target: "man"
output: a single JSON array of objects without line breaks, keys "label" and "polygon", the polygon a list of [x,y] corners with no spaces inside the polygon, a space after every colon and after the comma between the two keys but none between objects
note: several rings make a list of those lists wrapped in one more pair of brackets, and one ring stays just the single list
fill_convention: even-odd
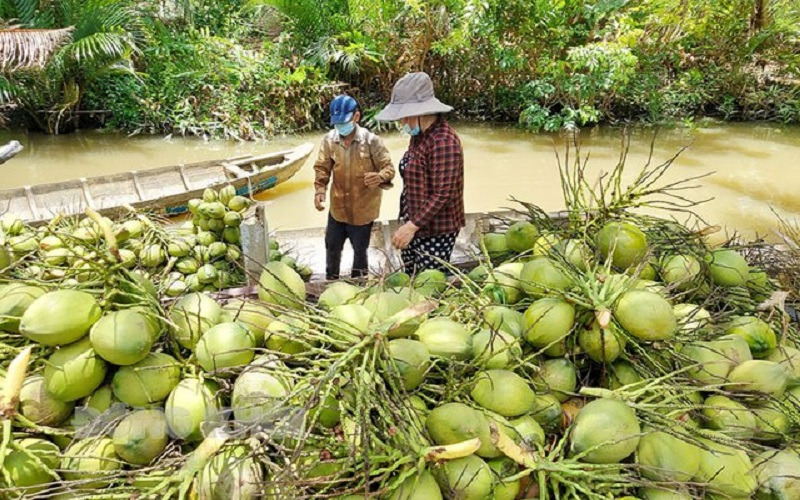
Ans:
[{"label": "man", "polygon": [[349,239],[354,251],[351,278],[364,277],[368,271],[368,258],[367,254],[373,222],[378,218],[381,204],[382,189],[388,189],[394,176],[394,169],[389,152],[379,137],[357,124],[361,116],[357,101],[352,96],[340,95],[333,99],[330,105],[331,118],[330,122],[334,128],[323,139],[315,166],[315,208],[320,211],[324,210],[328,184],[331,184],[330,209],[326,232],[326,278],[331,281],[339,278],[342,251],[345,241]]}]

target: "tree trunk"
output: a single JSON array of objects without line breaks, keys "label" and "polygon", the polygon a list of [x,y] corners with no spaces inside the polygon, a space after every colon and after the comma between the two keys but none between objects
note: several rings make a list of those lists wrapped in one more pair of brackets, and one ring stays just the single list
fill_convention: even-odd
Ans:
[{"label": "tree trunk", "polygon": [[753,34],[760,32],[767,23],[768,0],[754,0],[754,7],[750,22],[750,33]]}]

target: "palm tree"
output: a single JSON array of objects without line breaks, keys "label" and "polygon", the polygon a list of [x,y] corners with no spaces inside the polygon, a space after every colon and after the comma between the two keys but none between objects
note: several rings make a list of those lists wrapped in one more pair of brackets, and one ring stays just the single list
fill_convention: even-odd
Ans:
[{"label": "palm tree", "polygon": [[25,112],[38,127],[49,133],[58,133],[79,108],[86,87],[99,76],[114,72],[134,74],[132,58],[137,51],[137,36],[140,31],[140,20],[135,10],[133,0],[0,0],[0,18],[13,20],[21,29],[0,30],[0,103],[12,104]]}]

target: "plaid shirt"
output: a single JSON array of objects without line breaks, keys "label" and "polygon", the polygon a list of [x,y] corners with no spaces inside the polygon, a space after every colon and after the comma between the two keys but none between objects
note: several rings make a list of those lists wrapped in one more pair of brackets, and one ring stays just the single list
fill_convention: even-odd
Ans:
[{"label": "plaid shirt", "polygon": [[406,164],[401,173],[403,184],[402,200],[405,206],[401,208],[401,217],[412,222],[420,228],[416,234],[420,236],[432,236],[450,233],[458,233],[465,223],[463,195],[464,187],[464,173],[463,152],[460,140],[452,126],[444,118],[440,118],[425,131],[412,138],[404,157]]}]

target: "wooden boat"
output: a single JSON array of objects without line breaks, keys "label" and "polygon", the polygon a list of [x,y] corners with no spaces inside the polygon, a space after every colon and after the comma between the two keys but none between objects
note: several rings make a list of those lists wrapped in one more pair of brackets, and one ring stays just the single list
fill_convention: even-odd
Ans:
[{"label": "wooden boat", "polygon": [[256,156],[251,155],[155,168],[60,182],[0,190],[0,213],[10,212],[33,225],[45,223],[57,215],[82,214],[87,207],[111,217],[127,211],[127,207],[158,215],[171,216],[188,211],[187,203],[190,199],[201,197],[204,190],[209,187],[217,189],[228,184],[233,185],[240,196],[251,196],[274,187],[289,179],[303,166],[314,147],[312,143],[305,143],[293,149]]},{"label": "wooden boat", "polygon": [[[241,235],[244,254],[248,256],[246,263],[249,285],[255,285],[263,265],[269,258],[269,240],[274,238],[279,242],[282,253],[290,255],[300,263],[310,266],[312,270],[312,282],[317,284],[325,282],[325,227],[319,227],[269,232],[268,223],[263,206],[258,206],[253,217],[249,217],[241,227]],[[466,223],[458,235],[450,262],[456,267],[467,269],[476,265],[480,252],[478,244],[480,236],[487,232],[497,230],[503,231],[513,221],[525,219],[527,214],[512,210],[470,213],[465,215]],[[402,261],[400,251],[392,246],[391,237],[402,223],[396,220],[376,221],[373,225],[372,233],[368,255],[371,274],[381,275],[402,269]],[[345,278],[349,275],[352,263],[352,247],[347,243],[343,251],[340,273]],[[561,218],[564,214],[554,213],[550,217]]]}]

